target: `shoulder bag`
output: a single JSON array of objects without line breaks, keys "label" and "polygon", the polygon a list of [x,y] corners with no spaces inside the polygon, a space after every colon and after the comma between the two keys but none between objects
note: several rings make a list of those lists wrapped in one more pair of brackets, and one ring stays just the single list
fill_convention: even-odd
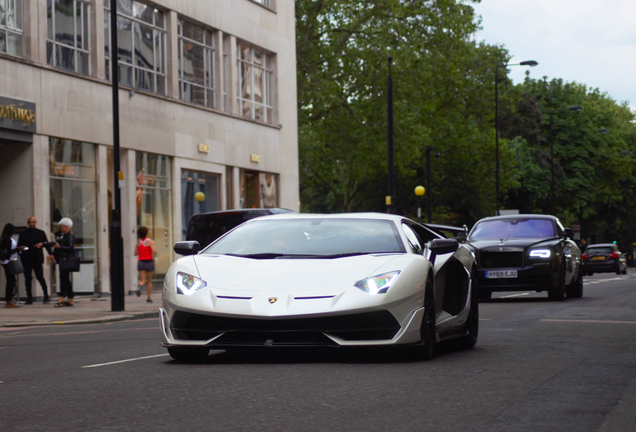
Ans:
[{"label": "shoulder bag", "polygon": [[80,258],[76,256],[70,256],[68,257],[63,257],[58,260],[59,267],[60,271],[79,272],[80,268]]},{"label": "shoulder bag", "polygon": [[15,275],[19,274],[24,273],[24,269],[21,260],[17,259],[13,259],[15,260],[10,260],[7,264],[7,273],[10,275]]}]

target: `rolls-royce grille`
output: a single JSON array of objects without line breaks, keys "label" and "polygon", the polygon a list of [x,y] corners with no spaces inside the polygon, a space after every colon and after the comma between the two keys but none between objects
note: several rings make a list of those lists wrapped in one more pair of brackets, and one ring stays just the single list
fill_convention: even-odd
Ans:
[{"label": "rolls-royce grille", "polygon": [[480,265],[482,269],[507,268],[518,268],[523,266],[523,252],[505,252],[485,251],[481,251],[479,255],[480,261]]},{"label": "rolls-royce grille", "polygon": [[177,311],[173,316],[170,327],[175,338],[182,340],[207,340],[220,335],[210,346],[219,345],[227,346],[232,345],[326,345],[334,343],[323,334],[327,334],[346,340],[380,340],[393,338],[400,329],[400,325],[389,311],[379,311],[347,315],[306,318],[274,319],[246,319],[211,316]]}]

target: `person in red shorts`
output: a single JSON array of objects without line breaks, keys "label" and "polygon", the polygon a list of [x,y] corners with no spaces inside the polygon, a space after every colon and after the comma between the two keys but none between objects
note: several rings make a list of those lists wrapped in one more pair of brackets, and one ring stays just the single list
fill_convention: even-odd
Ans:
[{"label": "person in red shorts", "polygon": [[142,226],[137,229],[139,239],[134,250],[134,255],[138,257],[138,264],[137,269],[139,273],[139,283],[137,287],[136,295],[139,297],[141,294],[141,290],[144,285],[146,286],[147,296],[147,303],[152,303],[152,277],[154,270],[154,257],[157,253],[154,240],[148,238],[148,228]]}]

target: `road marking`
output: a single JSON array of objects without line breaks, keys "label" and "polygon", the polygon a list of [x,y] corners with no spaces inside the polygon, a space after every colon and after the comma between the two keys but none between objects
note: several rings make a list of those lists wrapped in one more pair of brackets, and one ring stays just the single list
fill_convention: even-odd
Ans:
[{"label": "road marking", "polygon": [[531,294],[526,292],[526,293],[515,294],[506,296],[498,297],[501,298],[508,298],[521,296],[525,296]]},{"label": "road marking", "polygon": [[[0,339],[20,337],[58,336],[70,335],[87,334],[103,333],[114,332],[135,331],[144,330],[156,330],[156,327],[148,327],[146,328],[118,329],[117,329],[86,331],[62,332],[46,333],[31,333],[27,334],[23,333],[18,333],[7,335],[0,335]],[[20,327],[19,329],[13,328],[6,328],[16,332],[20,331],[22,332],[34,329],[33,327]],[[58,329],[59,327],[44,326],[38,328],[44,328],[49,329],[54,328]]]},{"label": "road marking", "polygon": [[161,354],[155,355],[136,358],[128,359],[117,361],[92,365],[82,366],[82,368],[91,368],[111,365],[141,360],[160,357],[168,356],[170,354],[166,353],[165,354]]},{"label": "road marking", "polygon": [[636,324],[636,321],[621,321],[599,320],[590,320],[570,319],[542,319],[539,321],[548,322],[562,322],[585,323],[600,323],[621,324]]}]

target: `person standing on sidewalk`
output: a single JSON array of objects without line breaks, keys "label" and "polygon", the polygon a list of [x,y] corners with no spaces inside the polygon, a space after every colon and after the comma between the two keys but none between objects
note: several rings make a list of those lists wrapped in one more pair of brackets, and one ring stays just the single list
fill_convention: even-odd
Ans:
[{"label": "person standing on sidewalk", "polygon": [[18,247],[17,241],[12,237],[15,232],[15,226],[7,222],[0,237],[0,254],[3,259],[0,262],[4,268],[7,284],[6,283],[5,300],[5,308],[18,308],[19,306],[12,302],[16,287],[16,275],[9,272],[8,265],[10,260],[18,259],[18,252],[24,248],[24,246]]},{"label": "person standing on sidewalk", "polygon": [[[74,235],[71,231],[73,224],[72,220],[68,218],[62,218],[58,223],[61,232],[61,236],[57,240],[53,247],[55,249],[54,256],[58,263],[63,256],[69,258],[74,256],[74,249],[75,239]],[[71,306],[75,305],[73,301],[74,296],[71,278],[71,272],[68,270],[61,271],[58,265],[58,269],[60,274],[60,292],[58,301],[54,306],[56,307]],[[67,301],[63,301],[66,296]]]},{"label": "person standing on sidewalk", "polygon": [[147,303],[152,303],[152,277],[154,270],[154,257],[157,253],[157,252],[154,240],[147,237],[148,233],[148,228],[142,226],[137,229],[139,239],[134,250],[134,255],[138,257],[138,264],[137,268],[139,273],[139,282],[136,293],[138,297],[141,295],[141,288],[146,284],[147,298]]},{"label": "person standing on sidewalk", "polygon": [[43,270],[44,256],[43,249],[46,249],[49,255],[52,255],[51,246],[55,243],[49,243],[44,231],[36,228],[37,221],[35,217],[30,217],[27,222],[28,228],[20,233],[18,241],[18,246],[25,246],[24,250],[21,254],[21,260],[23,265],[27,298],[26,305],[33,304],[32,287],[32,272],[34,272],[37,280],[41,285],[43,292],[43,303],[48,305],[49,301],[48,287],[43,275]]}]

